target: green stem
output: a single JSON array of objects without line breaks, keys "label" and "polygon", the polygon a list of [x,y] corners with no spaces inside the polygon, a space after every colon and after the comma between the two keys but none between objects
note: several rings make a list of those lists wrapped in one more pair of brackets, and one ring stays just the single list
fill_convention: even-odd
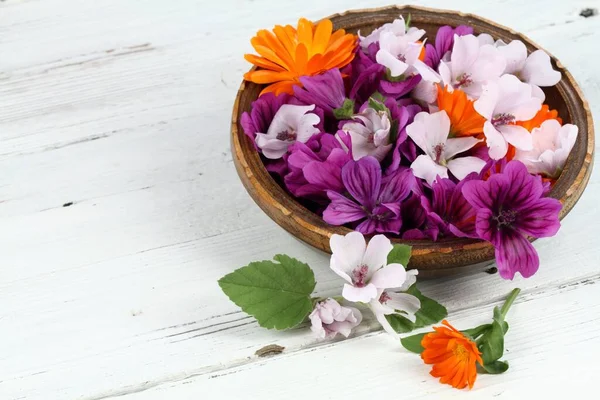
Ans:
[{"label": "green stem", "polygon": [[516,288],[512,290],[501,309],[501,314],[504,319],[506,315],[519,293],[520,293],[521,289],[517,288]]}]

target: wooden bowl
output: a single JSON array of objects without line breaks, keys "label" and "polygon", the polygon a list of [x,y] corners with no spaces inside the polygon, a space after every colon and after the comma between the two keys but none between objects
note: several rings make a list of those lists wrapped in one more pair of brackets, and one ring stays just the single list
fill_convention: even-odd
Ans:
[{"label": "wooden bowl", "polygon": [[[308,210],[299,203],[269,175],[251,141],[244,133],[239,121],[243,112],[250,110],[251,104],[258,96],[262,86],[249,82],[242,82],[233,109],[231,132],[233,159],[238,173],[245,187],[258,206],[277,223],[293,235],[307,243],[326,252],[330,252],[329,239],[332,234],[347,234],[351,229],[327,225],[320,216]],[[554,87],[545,89],[548,105],[558,111],[564,123],[571,123],[579,126],[579,135],[562,174],[549,194],[562,202],[561,220],[571,210],[582,194],[588,182],[593,164],[594,134],[591,112],[581,90],[571,75],[556,58],[551,56],[554,68],[561,72],[563,79]],[[525,36],[488,20],[469,14],[411,6],[356,10],[330,16],[335,29],[343,28],[355,34],[358,30],[364,35],[385,23],[390,22],[402,15],[406,18],[410,13],[412,25],[425,30],[428,38],[434,38],[438,28],[444,25],[457,26],[462,24],[472,26],[476,34],[487,33],[506,42],[516,39],[523,41],[530,52],[541,48]],[[471,265],[481,265],[494,259],[494,248],[488,242],[462,238],[445,238],[438,241],[392,239],[396,243],[403,243],[413,246],[413,253],[409,267],[419,269],[421,277],[437,277],[456,273]]]}]

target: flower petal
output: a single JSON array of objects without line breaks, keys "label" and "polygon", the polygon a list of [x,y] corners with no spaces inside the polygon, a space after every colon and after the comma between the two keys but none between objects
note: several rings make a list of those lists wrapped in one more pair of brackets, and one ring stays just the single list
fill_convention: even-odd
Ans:
[{"label": "flower petal", "polygon": [[508,150],[508,145],[506,140],[503,136],[490,121],[486,121],[484,125],[484,135],[485,135],[490,157],[495,160],[499,160],[505,156]]},{"label": "flower petal", "polygon": [[360,302],[367,303],[376,298],[378,294],[377,288],[372,284],[370,283],[363,287],[356,287],[349,284],[345,284],[343,288],[342,293],[343,298],[349,301],[354,302]]},{"label": "flower petal", "polygon": [[561,73],[557,71],[553,70],[550,58],[543,50],[536,50],[528,57],[521,72],[521,76],[523,77],[524,81],[539,86],[554,86],[561,80]]},{"label": "flower petal", "polygon": [[534,205],[530,207],[523,213],[519,215],[516,225],[521,232],[527,235],[538,238],[545,237],[549,237],[555,235],[558,231],[560,227],[559,213],[562,208],[562,204],[558,200],[551,198],[541,198]]},{"label": "flower petal", "polygon": [[447,168],[436,163],[427,155],[419,155],[411,165],[411,168],[413,171],[414,176],[424,179],[431,185],[436,179],[438,175],[443,178],[448,178],[448,173]]},{"label": "flower petal", "polygon": [[506,61],[506,67],[504,71],[505,74],[514,74],[520,72],[527,58],[527,49],[523,42],[519,40],[513,40],[507,45],[498,47],[498,51],[502,54]]},{"label": "flower petal", "polygon": [[405,268],[400,264],[390,264],[376,271],[373,275],[369,283],[380,289],[393,288],[402,286],[406,279],[407,274]]},{"label": "flower petal", "polygon": [[323,213],[323,220],[329,224],[338,226],[343,225],[349,222],[353,222],[368,217],[364,209],[353,201],[338,193],[333,191],[327,191],[327,195],[331,201],[331,202]]},{"label": "flower petal", "polygon": [[505,230],[500,232],[499,237],[499,242],[496,246],[495,255],[499,273],[502,278],[512,280],[518,271],[524,278],[530,277],[536,273],[539,267],[539,258],[535,249],[527,239],[519,233],[512,230]]},{"label": "flower petal", "polygon": [[486,164],[481,158],[469,156],[467,157],[456,158],[448,162],[447,167],[452,174],[459,180],[463,180],[467,175],[474,172],[479,173],[483,169]]},{"label": "flower petal", "polygon": [[360,266],[366,247],[364,236],[358,232],[351,232],[344,236],[335,234],[334,233],[330,239],[330,246],[332,253],[330,261],[330,268],[340,276],[344,278],[346,281],[351,282],[350,276],[355,268]]},{"label": "flower petal", "polygon": [[371,238],[368,244],[362,260],[362,265],[367,265],[369,269],[367,280],[371,277],[373,273],[387,264],[387,257],[393,248],[390,240],[385,235],[376,235],[372,238]]},{"label": "flower petal", "polygon": [[443,158],[447,160],[451,159],[456,155],[470,149],[483,140],[478,139],[474,137],[464,137],[460,138],[451,138],[446,141],[443,153]]},{"label": "flower petal", "polygon": [[347,190],[357,201],[368,209],[372,210],[375,206],[380,191],[381,183],[381,167],[378,161],[374,157],[366,156],[357,161],[349,161],[342,169],[342,179]]},{"label": "flower petal", "polygon": [[386,305],[395,309],[396,310],[404,311],[407,313],[401,315],[410,320],[413,324],[416,320],[415,314],[421,307],[421,303],[419,299],[413,295],[405,293],[398,293],[388,292],[388,296],[391,298],[386,302]]}]

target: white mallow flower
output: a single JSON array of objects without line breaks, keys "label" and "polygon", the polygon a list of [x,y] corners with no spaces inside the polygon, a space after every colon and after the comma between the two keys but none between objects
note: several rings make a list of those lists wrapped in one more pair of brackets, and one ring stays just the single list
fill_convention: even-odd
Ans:
[{"label": "white mallow flower", "polygon": [[320,123],[320,117],[314,113],[309,112],[315,110],[315,105],[304,106],[285,104],[276,113],[266,133],[257,133],[255,141],[265,157],[271,159],[279,159],[286,153],[290,145],[298,141],[304,143],[308,141],[313,135],[319,133],[319,129],[314,126]]},{"label": "white mallow flower", "polygon": [[441,61],[439,67],[439,72],[445,85],[453,89],[459,89],[463,91],[472,98],[478,98],[482,90],[482,86],[486,81],[495,80],[500,77],[504,70],[507,62],[497,48],[490,44],[481,44],[485,43],[473,35],[466,35],[462,36],[454,35],[454,43],[450,59],[450,61]]},{"label": "white mallow flower", "polygon": [[361,323],[362,319],[362,315],[359,310],[353,307],[347,307],[341,306],[335,299],[330,298],[316,303],[313,310],[309,316],[311,323],[311,329],[316,336],[322,339],[327,338],[333,338],[339,333],[346,337],[348,337],[353,329]]},{"label": "white mallow flower", "polygon": [[455,138],[448,138],[450,130],[450,119],[444,110],[433,113],[421,112],[415,116],[414,122],[407,126],[406,130],[408,135],[425,154],[417,157],[411,166],[415,176],[424,179],[430,184],[434,182],[438,175],[443,178],[448,178],[448,170],[460,181],[472,172],[480,172],[485,165],[485,161],[477,157],[468,156],[462,157],[456,156],[474,147],[480,140],[473,137]]},{"label": "white mallow flower", "polygon": [[526,46],[521,40],[514,40],[507,44],[501,41],[496,42],[496,46],[506,61],[506,67],[503,73],[515,75],[524,82],[541,87],[554,86],[561,80],[561,74],[552,68],[550,57],[542,50],[537,50],[528,55]]},{"label": "white mallow flower", "polygon": [[393,247],[389,239],[382,235],[376,235],[372,237],[367,246],[363,234],[355,231],[344,236],[333,234],[330,240],[330,245],[332,252],[330,263],[330,268],[347,282],[343,288],[342,295],[347,301],[368,303],[372,300],[380,297],[380,291],[389,288],[403,287],[408,275],[404,267],[400,264],[387,264],[387,256]]},{"label": "white mallow flower", "polygon": [[387,67],[392,77],[409,76],[417,74],[421,75],[423,79],[434,82],[439,82],[439,75],[422,61],[419,58],[424,45],[420,40],[426,32],[424,30],[411,27],[406,32],[404,19],[401,17],[391,23],[382,26],[366,37],[360,37],[361,46],[365,49],[371,44],[375,42],[379,42],[379,49],[376,55],[376,59],[377,63]]},{"label": "white mallow flower", "polygon": [[393,335],[396,335],[396,333],[386,318],[386,315],[389,315],[398,313],[409,320],[414,323],[416,319],[415,313],[421,308],[420,300],[415,296],[405,293],[400,293],[387,290],[379,290],[377,298],[370,301],[369,306],[378,321],[387,332]]},{"label": "white mallow flower", "polygon": [[[391,123],[387,112],[383,111],[379,112],[371,108],[367,108],[361,113],[352,118],[358,122],[348,122],[342,126],[342,130],[350,135],[352,146],[352,153],[354,160],[358,160],[363,157],[368,156],[374,156],[378,161],[382,161],[393,145],[390,142],[390,133]],[[337,139],[345,146],[341,139]]]},{"label": "white mallow flower", "polygon": [[399,18],[394,20],[392,23],[387,23],[376,29],[370,34],[365,37],[361,36],[360,31],[358,33],[360,45],[364,50],[368,49],[369,45],[380,41],[380,38],[383,33],[391,33],[395,36],[400,37],[404,37],[411,42],[416,42],[426,33],[424,30],[411,27],[407,30],[405,21],[401,15]]},{"label": "white mallow flower", "polygon": [[558,178],[575,143],[578,133],[578,128],[576,125],[568,124],[561,126],[557,120],[552,119],[543,122],[541,126],[532,130],[531,134],[533,142],[533,149],[529,151],[518,150],[514,158],[524,163],[530,173],[544,175],[550,178]]},{"label": "white mallow flower", "polygon": [[528,151],[532,149],[532,136],[524,127],[514,124],[519,121],[526,121],[532,119],[541,108],[542,100],[534,96],[530,85],[522,82],[513,75],[503,75],[499,80],[486,83],[483,87],[483,91],[479,99],[474,102],[474,109],[486,119],[483,130],[485,135],[490,157],[496,160],[503,158],[507,152],[509,143],[519,150]]}]

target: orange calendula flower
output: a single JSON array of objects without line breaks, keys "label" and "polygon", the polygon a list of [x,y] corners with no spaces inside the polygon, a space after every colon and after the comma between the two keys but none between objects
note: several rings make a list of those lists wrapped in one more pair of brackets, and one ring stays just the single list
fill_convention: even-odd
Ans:
[{"label": "orange calendula flower", "polygon": [[544,121],[552,119],[556,119],[562,125],[562,119],[558,115],[558,110],[550,110],[548,105],[545,103],[535,116],[531,120],[525,121],[520,121],[515,124],[522,126],[531,132],[534,129],[540,127]]},{"label": "orange calendula flower", "polygon": [[246,54],[244,59],[261,68],[244,74],[244,79],[260,84],[270,84],[260,93],[272,92],[276,94],[285,93],[293,94],[293,85],[301,85],[299,77],[317,75],[334,68],[342,68],[353,60],[357,43],[357,37],[352,34],[348,34],[342,29],[332,32],[333,28],[332,22],[327,19],[321,21],[316,25],[302,17],[298,23],[297,29],[289,25],[283,26],[275,26],[272,32],[267,30],[260,30],[250,42],[259,55]]},{"label": "orange calendula flower", "polygon": [[449,384],[456,388],[461,389],[467,387],[472,388],[477,376],[476,367],[476,363],[483,365],[481,354],[477,347],[476,343],[471,340],[444,320],[442,323],[445,326],[434,327],[435,332],[430,333],[424,336],[421,342],[424,350],[420,355],[426,364],[434,364],[430,374],[435,377],[439,377],[441,383]]},{"label": "orange calendula flower", "polygon": [[438,92],[437,101],[439,109],[446,111],[451,121],[450,136],[476,136],[483,133],[483,127],[485,122],[485,118],[475,111],[473,101],[468,99],[466,93],[458,89],[450,91],[445,87],[438,85]]}]

